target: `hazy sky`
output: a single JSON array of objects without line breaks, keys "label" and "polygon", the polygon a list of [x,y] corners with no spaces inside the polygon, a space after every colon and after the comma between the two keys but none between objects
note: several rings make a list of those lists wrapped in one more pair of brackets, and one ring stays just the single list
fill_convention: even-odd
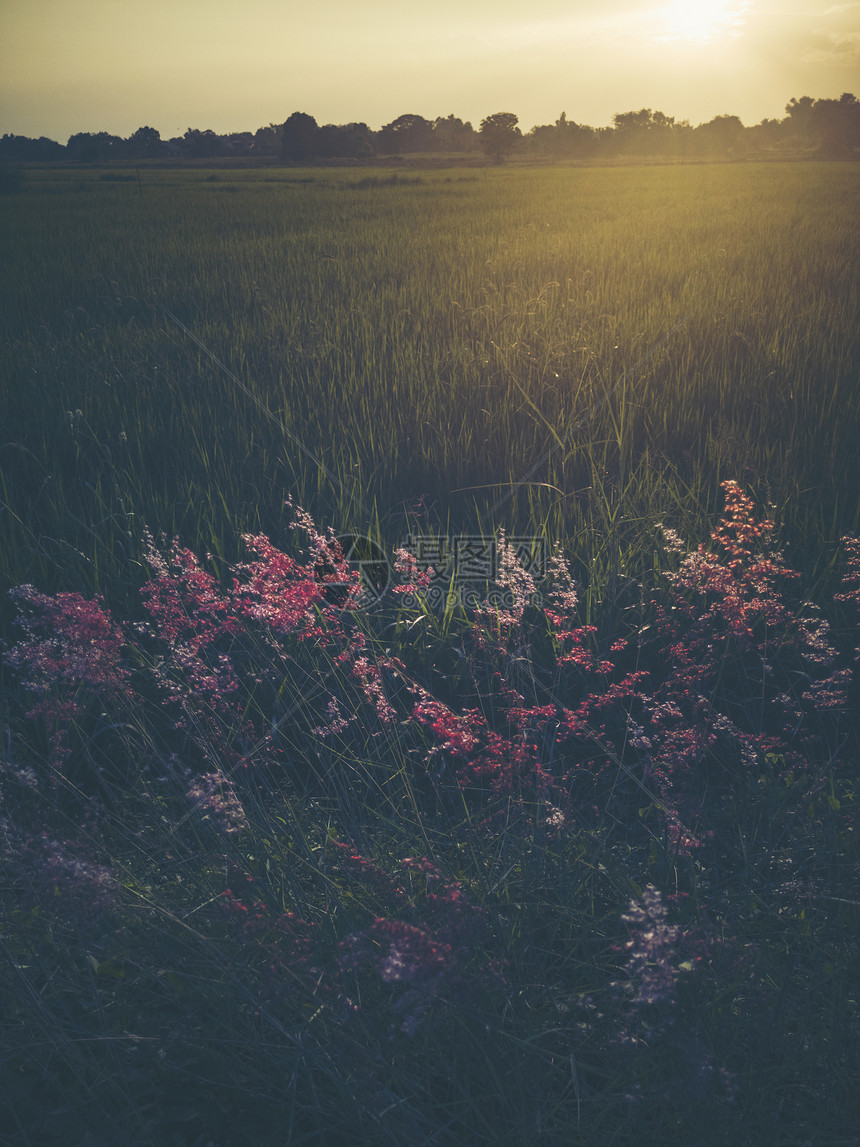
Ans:
[{"label": "hazy sky", "polygon": [[657,0],[395,0],[105,0],[0,0],[0,131],[65,140],[74,132],[105,130],[125,137],[141,125],[155,126],[166,139],[192,127],[223,132],[256,129],[301,109],[321,122],[365,121],[374,129],[407,111],[431,118],[452,113],[477,125],[484,116],[499,110],[516,112],[522,128],[554,121],[563,109],[572,120],[594,126],[609,124],[613,113],[648,107],[696,124],[723,113],[738,114],[747,125],[782,114],[791,96],[836,97],[848,90],[860,96],[860,2],[690,0],[662,3]]}]

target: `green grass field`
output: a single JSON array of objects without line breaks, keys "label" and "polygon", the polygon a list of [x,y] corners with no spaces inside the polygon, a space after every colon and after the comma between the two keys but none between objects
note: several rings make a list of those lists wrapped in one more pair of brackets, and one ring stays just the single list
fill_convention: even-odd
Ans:
[{"label": "green grass field", "polygon": [[[860,1147],[860,1077],[857,619],[860,605],[860,326],[856,163],[409,171],[32,168],[2,206],[0,582],[3,633],[0,786],[0,1144],[19,1147],[604,1147]],[[436,604],[403,553],[390,591],[369,609],[342,608],[354,587],[326,530],[372,537],[390,554],[410,535],[497,537],[498,569],[475,599]],[[501,531],[564,548],[538,586],[518,567]]]},{"label": "green grass field", "polygon": [[25,194],[6,198],[2,255],[4,298],[3,573],[12,582],[103,590],[128,576],[129,541],[143,525],[230,555],[240,531],[264,527],[277,536],[286,492],[336,529],[370,530],[393,544],[408,531],[410,506],[423,494],[446,530],[477,526],[540,530],[566,542],[588,577],[650,566],[654,520],[698,527],[713,518],[720,479],[737,478],[777,505],[793,555],[817,571],[834,539],[860,522],[860,403],[858,399],[857,168],[849,164],[755,164],[688,168],[508,170],[390,176],[356,172],[244,171],[30,171]]}]

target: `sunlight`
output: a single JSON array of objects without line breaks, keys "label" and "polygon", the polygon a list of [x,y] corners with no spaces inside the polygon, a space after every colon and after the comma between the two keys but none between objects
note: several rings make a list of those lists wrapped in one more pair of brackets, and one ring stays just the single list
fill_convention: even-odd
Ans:
[{"label": "sunlight", "polygon": [[750,6],[745,3],[731,3],[724,0],[679,0],[661,10],[663,29],[656,38],[666,41],[680,41],[708,43],[737,35],[739,26],[745,22],[744,14]]}]

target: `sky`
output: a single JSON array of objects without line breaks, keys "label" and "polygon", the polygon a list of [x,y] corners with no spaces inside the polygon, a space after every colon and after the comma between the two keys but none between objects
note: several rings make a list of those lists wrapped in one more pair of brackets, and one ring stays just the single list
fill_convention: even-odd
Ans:
[{"label": "sky", "polygon": [[698,125],[720,114],[737,114],[747,125],[782,116],[791,97],[834,98],[849,90],[860,97],[860,2],[832,3],[809,0],[670,0],[338,0],[4,0],[0,0],[0,131],[64,141],[76,131],[106,131],[125,137],[142,125],[155,127],[166,140],[192,127],[227,133],[283,122],[294,110],[312,114],[320,124],[360,121],[375,129],[407,112],[431,118],[453,114],[478,126],[484,117],[500,110],[516,113],[522,129],[555,121],[563,110],[569,120],[597,127],[611,124],[613,114],[647,107]]}]

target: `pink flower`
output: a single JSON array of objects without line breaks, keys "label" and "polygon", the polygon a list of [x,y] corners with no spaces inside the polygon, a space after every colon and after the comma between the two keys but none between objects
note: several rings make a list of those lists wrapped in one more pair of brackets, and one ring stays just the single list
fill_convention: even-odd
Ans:
[{"label": "pink flower", "polygon": [[240,832],[248,827],[247,817],[231,779],[220,771],[215,771],[195,777],[186,792],[187,797],[204,817],[210,819],[219,831],[229,835]]},{"label": "pink flower", "polygon": [[77,593],[60,593],[52,597],[38,592],[30,585],[23,585],[9,592],[19,605],[18,627],[25,635],[5,655],[5,662],[19,673],[26,688],[40,698],[28,712],[29,717],[42,719],[52,731],[51,740],[55,763],[66,751],[66,735],[71,725],[85,710],[88,697],[127,697],[131,695],[129,673],[120,660],[125,639],[104,608],[101,599],[87,600]]}]

